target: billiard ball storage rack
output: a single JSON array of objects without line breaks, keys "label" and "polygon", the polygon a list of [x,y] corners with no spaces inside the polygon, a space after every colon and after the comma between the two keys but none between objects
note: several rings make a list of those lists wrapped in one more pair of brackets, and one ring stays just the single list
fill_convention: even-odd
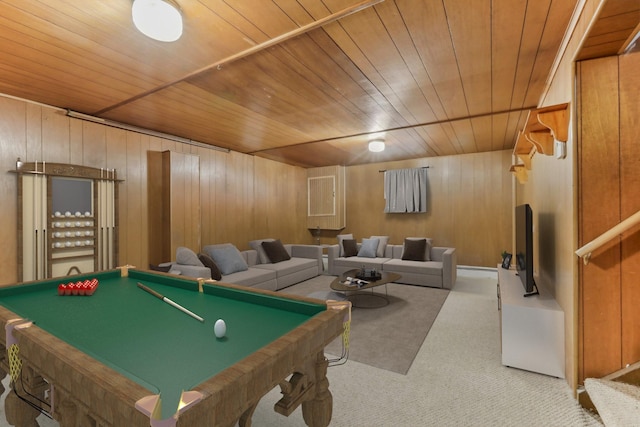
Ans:
[{"label": "billiard ball storage rack", "polygon": [[18,177],[18,281],[28,281],[68,275],[74,273],[86,273],[114,268],[118,263],[118,186],[119,180],[115,169],[97,168],[70,164],[39,162],[23,162],[18,158],[14,172]]}]

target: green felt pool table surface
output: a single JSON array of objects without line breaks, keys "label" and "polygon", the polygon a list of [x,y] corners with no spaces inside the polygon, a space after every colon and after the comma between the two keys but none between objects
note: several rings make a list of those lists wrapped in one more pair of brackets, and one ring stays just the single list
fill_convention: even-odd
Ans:
[{"label": "green felt pool table surface", "polygon": [[[218,286],[172,276],[137,270],[128,270],[128,277],[121,277],[120,269],[72,277],[66,280],[54,279],[0,289],[0,304],[15,314],[32,321],[42,329],[148,389],[154,394],[162,393],[162,419],[167,418],[175,412],[182,391],[191,389],[296,328],[327,309],[326,305],[233,288]],[[60,296],[57,288],[59,284],[96,277],[100,284],[92,296]],[[201,322],[139,288],[138,283],[145,285],[205,319]],[[223,319],[227,326],[226,336],[217,339],[214,333],[214,324],[217,319]]]}]

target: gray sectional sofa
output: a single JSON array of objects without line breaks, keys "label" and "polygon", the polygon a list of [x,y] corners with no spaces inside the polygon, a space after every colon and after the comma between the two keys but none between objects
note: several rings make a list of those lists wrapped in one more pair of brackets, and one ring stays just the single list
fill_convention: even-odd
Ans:
[{"label": "gray sectional sofa", "polygon": [[[317,276],[322,273],[322,248],[315,245],[306,245],[286,244],[282,245],[289,255],[290,259],[272,263],[255,249],[240,251],[230,243],[214,245],[207,245],[202,248],[202,252],[210,256],[215,262],[221,273],[219,281],[257,288],[275,291]],[[171,263],[171,272],[187,276],[207,279],[211,279],[211,269],[200,262],[193,260],[191,256],[182,258],[178,253],[176,261]]]},{"label": "gray sectional sofa", "polygon": [[[357,256],[343,256],[340,244],[333,245],[328,247],[328,270],[331,275],[340,275],[349,270],[362,268],[375,269],[379,271],[399,273],[402,277],[395,282],[399,283],[451,289],[455,283],[457,276],[456,248],[442,247],[432,247],[431,240],[427,238],[428,261],[403,260],[404,245],[387,244],[382,256],[369,257]],[[362,245],[358,243],[358,249]]]}]

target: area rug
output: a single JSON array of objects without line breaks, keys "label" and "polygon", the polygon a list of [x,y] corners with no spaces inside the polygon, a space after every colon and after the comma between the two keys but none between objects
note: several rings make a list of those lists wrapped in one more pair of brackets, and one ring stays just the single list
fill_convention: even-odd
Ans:
[{"label": "area rug", "polygon": [[[380,308],[353,308],[349,350],[349,359],[375,367],[406,375],[411,365],[448,295],[449,290],[392,283],[388,285],[389,304]],[[308,295],[317,291],[328,291],[334,276],[320,276],[282,290],[281,292],[303,295]],[[325,349],[325,354],[338,356],[342,353],[342,338],[338,338]],[[384,285],[374,289],[378,293],[384,293]]]}]

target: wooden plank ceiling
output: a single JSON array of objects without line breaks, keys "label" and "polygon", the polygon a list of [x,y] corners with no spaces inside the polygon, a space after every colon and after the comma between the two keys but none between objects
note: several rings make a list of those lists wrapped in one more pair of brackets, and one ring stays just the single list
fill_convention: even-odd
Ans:
[{"label": "wooden plank ceiling", "polygon": [[[235,0],[179,0],[185,28],[182,38],[170,44],[147,39],[133,27],[130,11],[132,0],[0,0],[0,92],[106,119],[305,167],[352,164],[511,149],[529,109],[536,107],[577,0]],[[388,148],[382,153],[368,153],[367,142],[375,137],[383,137]]]}]

